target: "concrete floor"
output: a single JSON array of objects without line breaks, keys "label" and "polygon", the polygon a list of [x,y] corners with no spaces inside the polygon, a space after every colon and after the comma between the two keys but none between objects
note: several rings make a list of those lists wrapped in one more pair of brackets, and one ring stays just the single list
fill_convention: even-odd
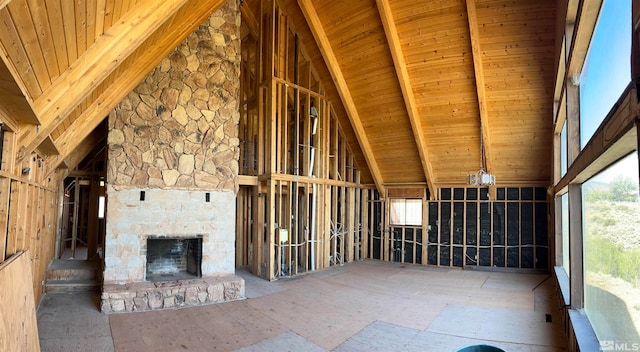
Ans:
[{"label": "concrete floor", "polygon": [[246,279],[246,300],[178,310],[106,315],[98,311],[98,294],[45,295],[37,311],[39,333],[42,351],[345,351],[453,351],[473,344],[488,344],[510,351],[562,351],[567,349],[552,281],[547,275],[485,272],[465,270],[449,270],[407,266],[371,261],[363,261],[291,279],[267,282],[243,271],[237,272]]}]

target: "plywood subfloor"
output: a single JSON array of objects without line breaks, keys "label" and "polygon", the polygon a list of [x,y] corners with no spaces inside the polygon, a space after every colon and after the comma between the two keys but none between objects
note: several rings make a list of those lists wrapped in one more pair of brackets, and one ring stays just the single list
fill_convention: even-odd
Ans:
[{"label": "plywood subfloor", "polygon": [[[85,331],[85,337],[77,336],[85,345],[85,350],[154,351],[268,351],[272,350],[313,351],[333,350],[338,351],[452,351],[472,344],[489,344],[511,351],[561,351],[566,349],[558,308],[554,304],[552,280],[548,280],[546,275],[485,272],[407,267],[387,263],[363,261],[292,279],[266,282],[241,271],[237,273],[246,278],[246,300],[181,310],[110,315],[106,324],[89,326],[101,333],[111,331],[112,348],[98,340],[94,345],[88,338],[97,332]],[[54,342],[60,342],[49,334],[40,338],[43,351],[63,351]],[[108,318],[94,308],[96,317]],[[45,317],[42,304],[38,316]],[[550,314],[553,322],[547,322],[546,314]],[[39,328],[48,331],[43,321]],[[58,313],[65,311],[60,307],[55,307]],[[67,314],[64,319],[75,319]]]}]

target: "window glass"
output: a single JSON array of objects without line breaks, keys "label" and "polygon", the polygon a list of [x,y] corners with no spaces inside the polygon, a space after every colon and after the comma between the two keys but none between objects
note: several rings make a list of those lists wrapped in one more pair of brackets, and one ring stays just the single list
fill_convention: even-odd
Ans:
[{"label": "window glass", "polygon": [[634,152],[583,184],[583,202],[585,297],[585,310],[599,340],[619,343],[640,341],[639,335],[640,327],[640,205],[638,201],[638,153]]},{"label": "window glass", "polygon": [[390,199],[390,225],[411,226],[418,226],[422,225],[422,199]]},{"label": "window glass", "polygon": [[584,147],[602,121],[621,95],[631,79],[630,53],[631,49],[631,0],[605,0],[602,6],[580,79],[580,117],[581,149]]},{"label": "window glass", "polygon": [[99,200],[98,207],[98,218],[100,219],[104,219],[105,215],[105,198],[104,196],[100,196],[98,200]]}]

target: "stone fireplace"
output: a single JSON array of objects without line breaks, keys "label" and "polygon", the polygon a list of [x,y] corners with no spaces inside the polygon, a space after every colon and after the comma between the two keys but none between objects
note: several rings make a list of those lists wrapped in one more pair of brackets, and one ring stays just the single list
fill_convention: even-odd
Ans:
[{"label": "stone fireplace", "polygon": [[102,299],[102,310],[107,313],[152,310],[206,304],[244,298],[244,281],[235,274],[235,211],[239,150],[238,128],[239,114],[239,65],[240,61],[239,12],[237,1],[229,0],[155,68],[109,115],[107,195],[104,281]]}]

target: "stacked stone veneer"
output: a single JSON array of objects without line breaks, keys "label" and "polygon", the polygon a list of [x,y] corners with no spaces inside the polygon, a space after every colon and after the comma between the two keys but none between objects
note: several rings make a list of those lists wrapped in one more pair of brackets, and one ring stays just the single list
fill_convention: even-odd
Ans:
[{"label": "stacked stone veneer", "polygon": [[108,285],[103,289],[102,298],[102,312],[109,313],[130,312],[182,308],[241,299],[245,297],[244,286],[244,281],[236,275],[223,275],[209,278],[163,282],[144,282],[128,284],[123,286]]},{"label": "stacked stone veneer", "polygon": [[[244,281],[234,275],[235,209],[239,151],[238,127],[239,113],[240,18],[237,1],[229,0],[155,68],[109,115],[107,195],[107,211],[104,282],[102,301],[103,312],[112,312],[170,308],[188,305],[205,304],[244,297]],[[194,238],[202,236],[202,280],[145,283],[146,263],[146,241],[148,237]]]}]

